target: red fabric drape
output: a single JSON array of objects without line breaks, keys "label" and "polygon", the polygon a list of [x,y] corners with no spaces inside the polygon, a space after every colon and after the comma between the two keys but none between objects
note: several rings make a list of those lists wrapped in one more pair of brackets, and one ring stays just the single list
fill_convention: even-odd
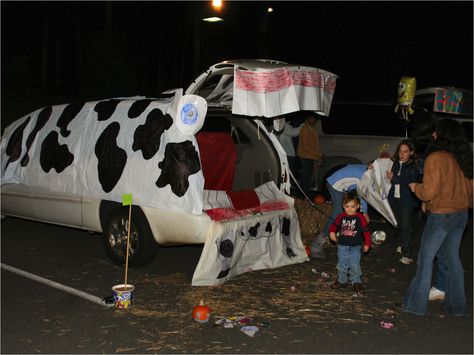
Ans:
[{"label": "red fabric drape", "polygon": [[231,200],[233,207],[237,210],[247,209],[250,208],[257,207],[261,204],[255,190],[252,189],[236,192],[227,191],[227,194]]},{"label": "red fabric drape", "polygon": [[195,135],[199,146],[202,170],[205,180],[204,188],[208,190],[220,190],[231,191],[233,183],[237,153],[235,145],[229,133],[225,132],[201,132]]}]

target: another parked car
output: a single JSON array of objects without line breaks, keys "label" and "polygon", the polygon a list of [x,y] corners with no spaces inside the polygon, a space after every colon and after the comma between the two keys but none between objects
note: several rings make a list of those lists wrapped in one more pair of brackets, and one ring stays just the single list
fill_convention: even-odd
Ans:
[{"label": "another parked car", "polygon": [[[327,177],[337,170],[348,164],[368,164],[384,153],[392,157],[399,142],[403,139],[410,136],[410,122],[403,119],[400,113],[395,112],[396,102],[362,102],[334,101],[329,116],[320,118],[317,123],[321,149],[325,156],[318,174],[314,179],[314,190],[325,191],[325,182]],[[413,107],[415,111],[414,115],[409,115],[409,120],[416,120],[416,113],[422,111],[431,112],[433,119],[449,118],[459,121],[464,128],[467,136],[472,144],[473,137],[472,91],[454,88],[432,87],[418,90],[417,89]],[[450,112],[449,107],[444,110],[435,107],[436,93],[442,90],[450,90],[460,95],[463,99],[464,105],[458,112]]]}]

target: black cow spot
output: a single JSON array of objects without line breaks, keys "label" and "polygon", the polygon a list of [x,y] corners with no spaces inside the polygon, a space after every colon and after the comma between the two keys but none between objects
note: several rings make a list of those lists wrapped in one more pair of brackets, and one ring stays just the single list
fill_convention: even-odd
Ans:
[{"label": "black cow spot", "polygon": [[256,237],[258,232],[258,228],[260,227],[260,223],[257,223],[256,225],[250,228],[249,229],[249,233],[252,237]]},{"label": "black cow spot", "polygon": [[159,150],[161,139],[163,132],[171,127],[173,123],[173,118],[169,115],[165,115],[158,109],[153,109],[148,115],[145,124],[138,126],[134,134],[134,141],[132,147],[133,151],[142,150],[143,158],[147,160],[152,158]]},{"label": "black cow spot", "polygon": [[227,239],[222,241],[221,242],[219,246],[219,253],[225,257],[231,257],[233,253],[234,249],[234,246],[231,240]]},{"label": "black cow spot", "polygon": [[10,162],[14,162],[20,157],[21,153],[23,137],[23,133],[26,126],[29,122],[31,117],[29,116],[21,125],[16,128],[10,137],[6,149],[6,153],[9,157],[8,161],[5,167],[4,171],[6,170]]},{"label": "black cow spot", "polygon": [[223,270],[218,274],[217,279],[223,278],[227,276],[229,274],[230,268],[225,269],[227,270]]},{"label": "black cow spot", "polygon": [[113,122],[104,130],[98,139],[95,148],[95,153],[98,159],[98,177],[104,191],[109,192],[113,189],[119,180],[123,172],[127,159],[127,155],[124,149],[117,146],[116,139],[120,130],[120,124],[117,122]]},{"label": "black cow spot", "polygon": [[282,236],[283,241],[284,243],[287,256],[291,258],[296,256],[296,255],[291,248],[290,237],[290,222],[291,222],[289,218],[283,217],[282,227],[281,231],[283,235]]},{"label": "black cow spot", "polygon": [[98,121],[103,121],[107,120],[111,117],[115,110],[117,106],[122,100],[114,99],[109,99],[109,100],[98,102],[94,108],[94,111],[98,113]]},{"label": "black cow spot", "polygon": [[189,186],[188,177],[200,171],[200,166],[199,157],[197,152],[191,141],[188,140],[180,143],[168,143],[166,146],[164,159],[157,166],[162,170],[159,178],[156,182],[156,185],[160,188],[162,188],[169,184],[170,184],[172,192],[179,197],[182,197],[186,192]]},{"label": "black cow spot", "polygon": [[26,141],[26,146],[27,150],[24,156],[21,161],[21,166],[25,167],[29,162],[29,150],[37,134],[44,126],[50,117],[52,113],[52,108],[53,107],[49,106],[42,109],[42,110],[39,114],[37,120],[33,129],[30,133]]},{"label": "black cow spot", "polygon": [[285,217],[283,219],[282,228],[281,232],[282,230],[283,235],[288,236],[290,235],[290,219]]},{"label": "black cow spot", "polygon": [[151,99],[141,99],[143,100],[138,100],[133,103],[130,108],[128,112],[128,118],[133,119],[138,117],[145,111],[148,106],[153,100]]},{"label": "black cow spot", "polygon": [[296,255],[290,247],[286,247],[286,250],[287,256],[291,258],[296,256]]},{"label": "black cow spot", "polygon": [[270,235],[272,231],[272,225],[270,221],[269,221],[266,226],[265,231],[269,233]]},{"label": "black cow spot", "polygon": [[58,144],[58,138],[59,136],[57,132],[53,131],[48,134],[48,135],[44,140],[41,146],[40,157],[40,164],[42,169],[47,173],[53,168],[55,169],[57,173],[61,173],[67,166],[71,165],[74,159],[74,155],[70,153],[66,144],[62,145]]},{"label": "black cow spot", "polygon": [[70,131],[66,129],[69,124],[77,115],[81,110],[84,107],[85,103],[81,102],[77,102],[79,103],[73,103],[66,106],[58,120],[57,125],[60,129],[60,132],[63,137],[68,137],[70,133]]}]

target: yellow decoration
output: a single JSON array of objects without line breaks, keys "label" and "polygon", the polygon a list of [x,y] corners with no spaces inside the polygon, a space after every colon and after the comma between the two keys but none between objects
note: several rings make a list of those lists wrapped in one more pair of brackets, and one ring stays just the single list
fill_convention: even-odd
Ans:
[{"label": "yellow decoration", "polygon": [[398,90],[397,105],[395,108],[395,112],[398,112],[399,108],[400,108],[404,117],[407,118],[407,111],[409,114],[413,114],[412,104],[415,96],[416,88],[416,78],[412,77],[405,77],[405,76],[400,79]]}]

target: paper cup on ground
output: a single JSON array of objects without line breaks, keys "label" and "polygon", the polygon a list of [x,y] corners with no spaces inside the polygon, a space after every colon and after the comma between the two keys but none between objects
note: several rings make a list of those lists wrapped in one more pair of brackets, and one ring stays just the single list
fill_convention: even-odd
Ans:
[{"label": "paper cup on ground", "polygon": [[127,308],[132,305],[134,297],[134,291],[135,287],[133,285],[129,284],[125,285],[126,284],[120,284],[112,287],[113,295],[115,303],[115,307],[120,309]]}]

